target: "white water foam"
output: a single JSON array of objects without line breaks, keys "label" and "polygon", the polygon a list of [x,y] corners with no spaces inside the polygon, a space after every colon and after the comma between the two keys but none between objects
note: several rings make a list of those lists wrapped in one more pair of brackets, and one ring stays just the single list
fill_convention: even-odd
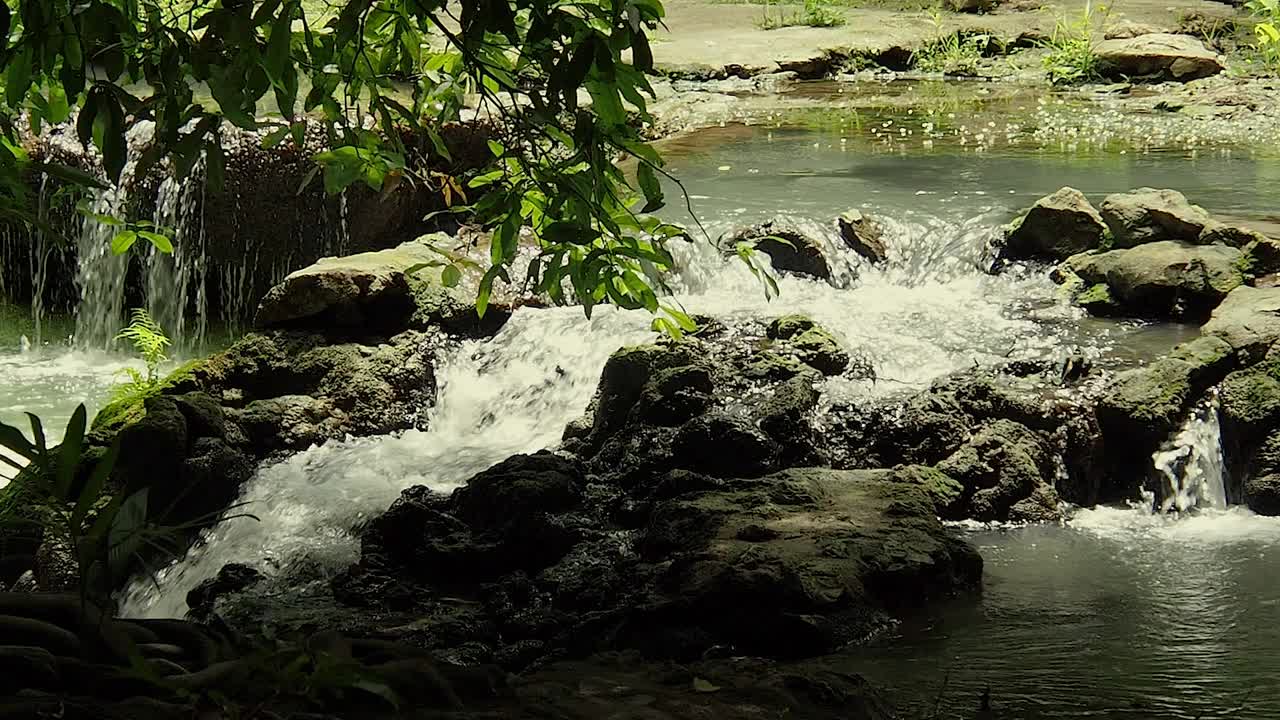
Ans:
[{"label": "white water foam", "polygon": [[[361,519],[383,511],[408,485],[423,484],[445,491],[512,454],[556,445],[566,424],[586,408],[607,357],[619,346],[651,340],[648,314],[602,307],[588,320],[579,309],[520,310],[493,339],[467,343],[439,366],[439,398],[430,415],[430,431],[326,444],[259,470],[240,498],[262,522],[240,519],[221,524],[186,559],[161,572],[158,588],[147,582],[134,583],[123,603],[127,614],[156,617],[183,615],[186,592],[230,562],[249,563],[270,573],[298,562],[337,570],[356,558],[359,548],[349,529]],[[869,356],[884,379],[875,385],[839,380],[828,383],[826,394],[882,392],[924,385],[937,376],[969,365],[1012,357],[1053,357],[1071,343],[1064,333],[1078,313],[1057,300],[1053,284],[1035,274],[988,276],[976,269],[992,225],[976,222],[970,225],[924,224],[891,226],[888,241],[892,258],[885,268],[872,268],[850,254],[841,261],[860,275],[850,289],[799,277],[780,278],[781,297],[766,301],[759,281],[740,262],[724,259],[707,243],[675,247],[684,268],[673,281],[676,298],[687,310],[725,320],[766,319],[792,313],[809,314],[830,329],[846,346]],[[933,252],[958,260],[921,263],[917,258]],[[811,232],[832,233],[832,228],[814,225]]]},{"label": "white water foam", "polygon": [[1224,509],[1228,506],[1225,487],[1226,464],[1222,447],[1218,397],[1213,392],[1194,409],[1183,426],[1167,446],[1153,454],[1153,464],[1164,480],[1163,496],[1160,500],[1160,511],[1165,512],[1209,508]]}]

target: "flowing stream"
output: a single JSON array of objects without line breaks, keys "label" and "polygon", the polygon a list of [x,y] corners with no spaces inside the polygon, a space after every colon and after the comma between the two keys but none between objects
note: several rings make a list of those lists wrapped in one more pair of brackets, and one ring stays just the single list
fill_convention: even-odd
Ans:
[{"label": "flowing stream", "polygon": [[[1014,212],[1066,183],[1098,195],[1134,187],[1175,185],[1214,213],[1245,216],[1280,199],[1280,188],[1235,182],[1253,166],[1222,158],[1161,155],[1091,158],[1028,153],[876,152],[826,131],[731,127],[696,133],[665,149],[712,237],[735,224],[787,216],[836,244],[829,219],[855,206],[886,221],[890,260],[871,268],[849,252],[837,252],[834,284],[793,277],[781,279],[781,296],[768,302],[756,277],[703,242],[676,249],[683,265],[673,285],[686,310],[725,319],[767,319],[796,311],[813,316],[876,366],[878,383],[831,380],[822,388],[827,397],[885,393],[926,384],[944,372],[1007,358],[1058,358],[1081,351],[1108,368],[1150,359],[1195,334],[1194,328],[1090,319],[1063,303],[1044,273],[1012,272],[995,278],[981,272],[986,242]],[[1267,674],[1280,662],[1280,602],[1269,578],[1280,560],[1280,523],[1225,506],[1215,408],[1207,404],[1152,462],[1168,479],[1178,519],[1135,508],[1082,510],[1065,526],[959,527],[983,552],[988,567],[984,594],[908,620],[880,643],[845,654],[849,666],[947,718],[973,718],[977,697],[988,684],[1001,718],[1280,718],[1280,691]],[[245,562],[277,575],[298,565],[334,571],[357,557],[352,525],[386,508],[405,487],[421,483],[445,491],[513,453],[554,446],[566,424],[585,410],[607,357],[619,346],[652,338],[646,314],[598,308],[590,320],[574,309],[522,310],[492,339],[464,343],[438,362],[439,397],[426,431],[330,443],[260,468],[241,498],[261,522],[238,518],[214,528],[188,557],[161,572],[158,586],[136,583],[123,601],[128,614],[158,617],[183,615],[186,592],[229,562]],[[0,375],[0,420],[11,422],[19,408],[70,414],[65,397],[101,397],[110,365],[94,366],[92,377],[80,375],[75,354],[22,355],[0,329],[0,366],[24,371]]]}]

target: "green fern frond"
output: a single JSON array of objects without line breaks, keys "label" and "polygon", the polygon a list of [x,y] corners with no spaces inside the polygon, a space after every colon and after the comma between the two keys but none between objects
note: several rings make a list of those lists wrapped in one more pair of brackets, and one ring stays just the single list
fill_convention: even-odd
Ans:
[{"label": "green fern frond", "polygon": [[153,383],[157,378],[158,366],[168,360],[164,350],[172,343],[160,326],[145,309],[137,308],[132,311],[130,324],[123,329],[116,337],[117,340],[128,340],[147,365],[147,383]]}]

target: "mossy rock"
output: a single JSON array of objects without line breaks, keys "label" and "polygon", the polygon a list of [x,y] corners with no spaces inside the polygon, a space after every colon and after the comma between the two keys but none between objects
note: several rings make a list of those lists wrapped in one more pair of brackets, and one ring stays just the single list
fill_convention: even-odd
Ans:
[{"label": "mossy rock", "polygon": [[90,425],[92,434],[102,440],[112,437],[121,429],[136,422],[146,416],[145,401],[149,398],[158,395],[189,391],[199,386],[197,371],[206,363],[202,358],[184,363],[154,385],[147,389],[134,391],[113,400],[98,411]]},{"label": "mossy rock", "polygon": [[920,465],[905,465],[894,468],[889,476],[891,480],[910,483],[921,486],[932,501],[938,516],[949,517],[954,514],[964,493],[963,485],[942,471],[932,467]]},{"label": "mossy rock", "polygon": [[1147,366],[1123,372],[1117,375],[1098,402],[1098,416],[1105,436],[1115,441],[1118,447],[1131,446],[1143,448],[1163,440],[1176,425],[1192,400],[1192,377],[1195,369],[1188,361],[1172,358],[1161,358]]},{"label": "mossy rock", "polygon": [[1091,314],[1097,316],[1106,316],[1118,314],[1121,309],[1112,294],[1108,285],[1104,283],[1097,283],[1079,293],[1075,298],[1075,302]]},{"label": "mossy rock", "polygon": [[786,342],[796,357],[800,361],[826,375],[838,375],[850,365],[850,355],[841,347],[835,336],[808,317],[800,315],[789,315],[775,319],[769,326],[767,334],[772,339]]},{"label": "mossy rock", "polygon": [[1234,372],[1227,376],[1219,387],[1220,409],[1227,433],[1239,439],[1250,443],[1280,422],[1280,381],[1257,368]]}]

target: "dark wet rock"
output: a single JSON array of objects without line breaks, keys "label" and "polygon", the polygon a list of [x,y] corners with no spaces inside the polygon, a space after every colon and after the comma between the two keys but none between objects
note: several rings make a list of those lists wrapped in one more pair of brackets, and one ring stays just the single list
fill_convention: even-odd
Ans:
[{"label": "dark wet rock", "polygon": [[1242,246],[1243,255],[1240,261],[1240,265],[1247,278],[1251,280],[1266,276],[1273,276],[1280,271],[1280,241],[1259,235]]},{"label": "dark wet rock", "polygon": [[954,453],[936,466],[940,471],[959,482],[964,488],[965,496],[953,518],[971,518],[987,521],[1009,519],[1010,508],[1016,503],[1029,497],[1041,485],[1054,479],[1052,449],[1030,429],[1009,420],[995,420],[981,429]]},{"label": "dark wet rock", "polygon": [[[461,516],[461,490],[448,500],[412,488],[365,532],[363,561],[335,583],[349,601],[386,607],[387,598],[369,577],[397,577],[417,588],[411,592],[416,612],[433,618],[452,601],[483,595],[483,608],[450,643],[466,642],[467,637],[527,649],[536,659],[558,648],[576,653],[632,647],[654,657],[692,659],[717,646],[787,658],[827,652],[881,627],[893,611],[973,586],[981,572],[981,559],[970,547],[950,537],[935,518],[934,502],[923,485],[888,478],[888,471],[840,471],[803,468],[757,478],[716,480],[694,473],[674,471],[656,483],[636,485],[628,493],[648,503],[638,533],[611,528],[602,510],[617,493],[602,487],[568,506],[558,492],[555,501],[514,505],[500,523],[465,521]],[[537,524],[580,528],[563,543],[532,543],[524,529]],[[467,579],[488,577],[491,585],[477,585]],[[500,639],[484,627],[501,628]],[[544,454],[538,463],[559,462]],[[536,551],[539,563],[526,562]]]},{"label": "dark wet rock", "polygon": [[984,13],[989,12],[996,8],[997,4],[996,0],[947,0],[946,4],[947,8],[955,12],[966,13]]},{"label": "dark wet rock", "polygon": [[1205,47],[1201,41],[1191,36],[1165,33],[1151,33],[1129,38],[1105,40],[1096,44],[1094,51],[1098,58],[1099,70],[1108,77],[1119,80],[1166,79],[1186,81],[1207,77],[1222,72],[1225,67],[1222,56]]},{"label": "dark wet rock", "polygon": [[1032,523],[1057,522],[1063,520],[1063,513],[1060,507],[1061,501],[1056,491],[1050,485],[1040,484],[1035,489],[1030,496],[1019,501],[1010,507],[1008,514],[1008,519],[1013,522]]},{"label": "dark wet rock", "polygon": [[699,416],[681,427],[674,440],[673,450],[680,466],[718,476],[752,476],[764,473],[776,465],[780,449],[777,443],[745,418],[731,416],[724,413],[715,412]]},{"label": "dark wet rock", "polygon": [[1267,369],[1260,366],[1233,372],[1227,375],[1218,386],[1222,427],[1224,439],[1239,447],[1257,447],[1268,433],[1274,429],[1280,429],[1280,381]]},{"label": "dark wet rock", "polygon": [[934,506],[935,512],[941,517],[955,517],[963,512],[961,507],[966,489],[961,483],[935,467],[919,465],[902,465],[893,469],[888,478],[894,481],[914,484],[924,488]]},{"label": "dark wet rock", "polygon": [[1280,474],[1269,474],[1262,476],[1249,478],[1244,484],[1244,502],[1250,510],[1260,515],[1271,516],[1280,516]]},{"label": "dark wet rock", "polygon": [[1081,192],[1071,187],[1064,187],[1054,193],[1041,199],[1019,220],[1008,231],[1000,254],[1001,258],[1011,260],[1041,259],[1046,260],[1064,260],[1073,255],[1100,248],[1109,231],[1102,217]]},{"label": "dark wet rock", "polygon": [[874,264],[884,262],[889,257],[884,240],[884,228],[879,222],[857,210],[850,210],[837,218],[837,225],[840,237],[844,244],[860,256]]},{"label": "dark wet rock", "polygon": [[1110,230],[1115,248],[1129,248],[1146,243],[1169,240],[1196,243],[1205,228],[1213,223],[1208,213],[1198,206],[1192,205],[1181,192],[1167,189],[1140,188],[1132,191],[1108,195],[1099,206],[1101,216]]},{"label": "dark wet rock", "polygon": [[757,250],[771,257],[773,269],[783,272],[789,272],[821,279],[831,278],[831,268],[823,250],[823,244],[821,240],[809,236],[801,230],[779,222],[769,221],[736,232],[728,238],[727,246],[732,247],[741,242],[751,243]]},{"label": "dark wet rock", "polygon": [[231,415],[243,430],[250,444],[264,454],[278,450],[301,450],[333,438],[341,437],[347,420],[346,415],[328,400],[302,395],[284,395],[277,397],[253,401]]},{"label": "dark wet rock", "polygon": [[788,315],[775,320],[769,325],[768,338],[785,342],[785,346],[802,362],[827,375],[836,375],[844,371],[850,364],[849,354],[843,349],[836,338],[810,318],[799,315]]},{"label": "dark wet rock", "polygon": [[1085,289],[1081,294],[1090,309],[1142,317],[1202,319],[1206,317],[1229,293],[1244,282],[1239,263],[1240,250],[1224,246],[1199,246],[1173,241],[1157,241],[1126,249],[1076,255],[1065,261],[1066,268],[1081,280]]},{"label": "dark wet rock", "polygon": [[1216,221],[1211,221],[1205,224],[1197,239],[1198,243],[1204,245],[1219,244],[1243,248],[1254,243],[1269,243],[1268,238],[1261,233],[1243,226],[1228,224]]},{"label": "dark wet rock", "polygon": [[207,579],[188,592],[186,599],[188,607],[195,611],[211,611],[218,599],[226,595],[243,591],[261,581],[264,577],[261,572],[249,566],[237,563],[232,563],[223,566],[215,577]]}]

